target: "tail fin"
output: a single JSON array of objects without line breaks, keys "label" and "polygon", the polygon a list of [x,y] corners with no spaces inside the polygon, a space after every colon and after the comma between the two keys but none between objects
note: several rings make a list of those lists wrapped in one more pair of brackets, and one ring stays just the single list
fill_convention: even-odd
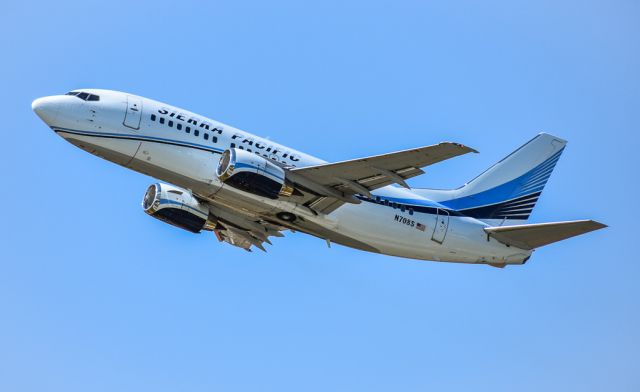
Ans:
[{"label": "tail fin", "polygon": [[508,220],[514,223],[526,221],[529,217],[567,142],[552,135],[541,133],[518,149],[460,188],[448,191],[441,191],[416,188],[415,192],[472,217],[495,224]]}]

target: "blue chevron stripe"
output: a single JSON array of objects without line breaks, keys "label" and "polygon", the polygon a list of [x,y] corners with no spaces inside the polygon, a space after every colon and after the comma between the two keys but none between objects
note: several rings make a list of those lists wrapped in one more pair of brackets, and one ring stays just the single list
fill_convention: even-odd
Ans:
[{"label": "blue chevron stripe", "polygon": [[[503,203],[529,195],[539,194],[543,189],[549,178],[564,149],[564,148],[554,154],[537,166],[521,176],[491,189],[472,195],[440,202],[439,203],[453,209],[460,210],[465,210]],[[537,196],[532,201],[534,206],[537,200]]]}]

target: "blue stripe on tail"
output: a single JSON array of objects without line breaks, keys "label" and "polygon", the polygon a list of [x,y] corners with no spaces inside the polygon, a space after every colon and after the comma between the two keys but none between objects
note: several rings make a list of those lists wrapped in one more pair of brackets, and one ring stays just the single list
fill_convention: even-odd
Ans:
[{"label": "blue stripe on tail", "polygon": [[521,176],[498,186],[475,194],[454,199],[438,202],[441,204],[459,211],[465,215],[481,219],[510,219],[527,220],[564,149],[564,147],[539,165]]}]

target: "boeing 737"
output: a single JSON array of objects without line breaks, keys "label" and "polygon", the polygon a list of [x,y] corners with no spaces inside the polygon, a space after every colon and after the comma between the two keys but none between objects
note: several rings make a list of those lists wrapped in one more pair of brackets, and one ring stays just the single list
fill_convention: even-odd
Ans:
[{"label": "boeing 737", "polygon": [[219,240],[249,251],[255,248],[265,250],[264,243],[271,244],[270,237],[282,237],[285,230],[303,232],[334,243],[366,251],[414,259],[491,265],[497,267],[524,264],[536,248],[605,227],[596,221],[588,220],[532,224],[527,221],[566,144],[565,140],[543,132],[458,189],[444,190],[411,188],[406,181],[423,173],[425,167],[475,150],[459,143],[445,142],[424,147],[332,163],[179,108],[132,94],[101,89],[79,89],[60,95],[39,98],[32,102],[32,109],[53,131],[70,143],[92,154],[162,181],[148,186],[141,205],[150,216],[190,232],[212,231]]}]

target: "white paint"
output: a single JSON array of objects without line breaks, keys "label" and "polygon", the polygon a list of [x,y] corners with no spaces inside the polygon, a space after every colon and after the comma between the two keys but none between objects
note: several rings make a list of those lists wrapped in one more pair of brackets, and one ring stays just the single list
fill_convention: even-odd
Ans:
[{"label": "white paint", "polygon": [[[531,251],[510,247],[489,238],[483,230],[488,224],[469,217],[451,216],[445,211],[438,215],[404,211],[375,203],[345,204],[330,214],[314,214],[306,208],[285,200],[272,200],[224,186],[217,180],[216,170],[220,154],[234,143],[238,145],[243,139],[250,139],[254,149],[283,163],[299,167],[322,164],[322,160],[185,110],[145,98],[108,90],[84,89],[84,91],[101,96],[99,102],[86,102],[74,96],[57,96],[41,98],[33,102],[35,112],[61,136],[75,145],[133,170],[148,174],[205,197],[219,197],[226,202],[236,203],[260,216],[282,211],[292,212],[326,229],[366,244],[385,254],[409,258],[469,263],[521,264],[531,255]],[[437,191],[425,191],[417,192],[394,186],[390,186],[373,191],[374,196],[419,200],[438,205],[427,198],[431,194],[436,201],[444,197]],[[193,117],[222,132],[208,132],[218,140],[203,140],[201,127],[191,126],[191,133],[186,133],[185,121],[180,121],[183,129],[177,130],[178,118],[185,119]],[[174,127],[159,124],[159,117],[175,122]],[[200,136],[193,136],[196,129],[200,131]],[[156,121],[151,121],[151,114],[156,115]],[[486,187],[488,183],[478,183],[478,186]]]}]

